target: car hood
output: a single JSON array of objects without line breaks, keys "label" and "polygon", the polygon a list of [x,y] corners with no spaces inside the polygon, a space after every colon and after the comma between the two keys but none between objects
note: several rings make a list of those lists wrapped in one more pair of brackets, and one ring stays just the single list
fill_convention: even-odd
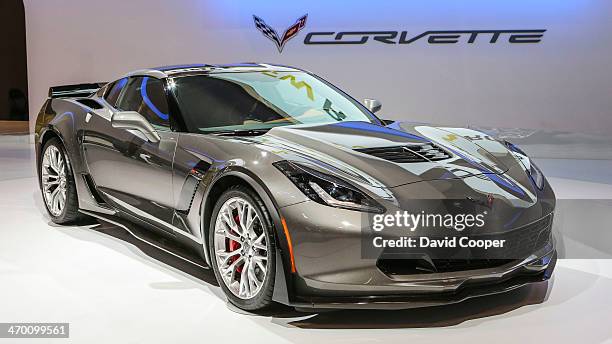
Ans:
[{"label": "car hood", "polygon": [[[284,159],[302,161],[344,176],[357,182],[374,186],[390,188],[417,182],[445,179],[458,179],[480,175],[496,176],[513,174],[517,182],[527,188],[532,187],[523,169],[515,168],[521,164],[505,145],[485,134],[471,129],[428,126],[405,123],[382,126],[365,122],[340,122],[331,124],[275,127],[263,136],[247,138],[263,146],[271,148],[273,152]],[[450,154],[449,158],[436,161],[430,161],[399,163],[358,151],[358,149],[419,145],[432,144],[442,148]]]}]

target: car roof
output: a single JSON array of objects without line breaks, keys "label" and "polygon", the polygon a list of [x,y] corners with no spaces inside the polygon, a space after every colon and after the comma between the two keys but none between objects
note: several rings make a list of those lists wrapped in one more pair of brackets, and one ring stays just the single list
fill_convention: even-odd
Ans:
[{"label": "car roof", "polygon": [[136,76],[149,76],[158,78],[177,77],[190,75],[209,74],[235,72],[279,71],[292,72],[301,71],[301,70],[297,68],[287,66],[262,63],[239,63],[237,64],[190,64],[163,66],[138,70],[128,73],[123,77]]}]

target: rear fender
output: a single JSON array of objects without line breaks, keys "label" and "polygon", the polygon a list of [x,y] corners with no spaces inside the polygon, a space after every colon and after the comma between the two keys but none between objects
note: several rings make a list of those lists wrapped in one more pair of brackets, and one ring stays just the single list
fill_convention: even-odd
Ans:
[{"label": "rear fender", "polygon": [[82,127],[82,124],[89,109],[79,104],[68,99],[48,99],[43,106],[37,118],[35,136],[35,141],[37,164],[37,174],[40,174],[40,156],[42,153],[43,144],[52,136],[58,137],[67,151],[70,165],[74,175],[75,182],[80,209],[87,209],[99,211],[98,207],[92,207],[90,200],[91,196],[82,177],[82,173],[87,173],[87,169],[81,148],[79,134]]}]

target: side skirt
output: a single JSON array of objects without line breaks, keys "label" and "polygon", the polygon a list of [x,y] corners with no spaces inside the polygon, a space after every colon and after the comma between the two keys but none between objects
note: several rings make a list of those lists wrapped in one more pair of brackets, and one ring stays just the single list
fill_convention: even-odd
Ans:
[{"label": "side skirt", "polygon": [[170,238],[165,238],[162,234],[155,233],[148,229],[139,226],[123,219],[81,209],[80,212],[84,214],[112,224],[120,227],[127,231],[130,235],[139,240],[164,252],[203,269],[211,269],[202,258],[190,248],[183,245]]}]

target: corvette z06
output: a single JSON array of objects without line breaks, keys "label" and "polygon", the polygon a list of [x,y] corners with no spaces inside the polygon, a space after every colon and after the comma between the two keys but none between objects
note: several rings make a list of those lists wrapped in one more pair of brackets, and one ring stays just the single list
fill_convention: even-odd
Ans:
[{"label": "corvette z06", "polygon": [[[503,292],[550,278],[557,258],[551,228],[556,198],[544,175],[519,147],[470,129],[395,122],[375,116],[382,103],[368,98],[361,104],[322,78],[297,68],[264,64],[249,63],[232,65],[186,65],[137,70],[111,82],[51,87],[36,122],[35,139],[40,187],[45,207],[53,222],[60,224],[77,223],[85,217],[93,217],[124,226],[141,238],[171,243],[181,257],[196,256],[210,266],[229,301],[244,310],[261,310],[276,302],[302,309],[345,308],[375,308],[396,309],[446,304],[478,296]],[[504,240],[507,244],[497,257],[442,255],[422,249],[399,254],[382,249],[373,253],[366,250],[373,216],[400,212],[486,215],[486,225],[472,239]]]}]

